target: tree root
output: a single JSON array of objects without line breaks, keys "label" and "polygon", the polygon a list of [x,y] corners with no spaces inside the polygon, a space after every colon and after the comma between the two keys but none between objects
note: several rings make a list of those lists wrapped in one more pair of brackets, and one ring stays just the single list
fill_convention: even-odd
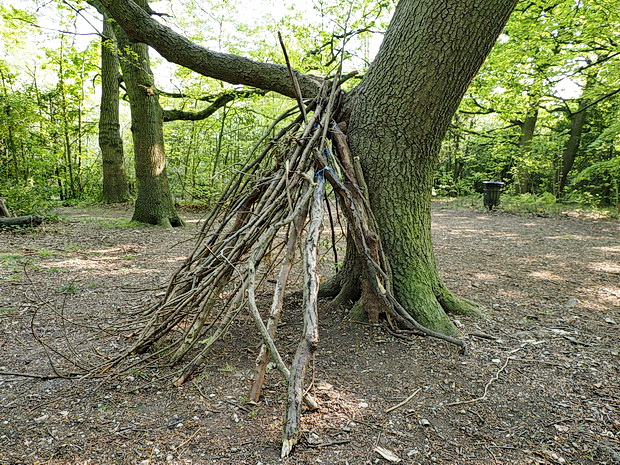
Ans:
[{"label": "tree root", "polygon": [[444,285],[442,284],[439,291],[436,294],[436,298],[444,310],[448,313],[470,316],[480,317],[484,316],[483,312],[478,307],[476,303],[464,298],[457,296]]}]

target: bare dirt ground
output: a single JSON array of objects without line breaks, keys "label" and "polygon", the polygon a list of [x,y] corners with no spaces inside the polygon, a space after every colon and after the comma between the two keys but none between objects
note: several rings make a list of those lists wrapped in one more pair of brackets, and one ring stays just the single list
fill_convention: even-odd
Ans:
[{"label": "bare dirt ground", "polygon": [[[177,389],[163,379],[167,371],[139,369],[117,380],[36,379],[6,373],[53,374],[47,355],[59,366],[71,368],[61,356],[43,348],[36,339],[64,348],[61,354],[78,363],[87,363],[92,355],[68,349],[82,339],[82,347],[97,347],[102,354],[121,350],[131,342],[131,330],[105,338],[105,348],[85,339],[145,303],[166,280],[191,247],[199,214],[185,214],[191,225],[178,231],[124,225],[118,219],[129,214],[128,210],[97,208],[61,210],[65,220],[22,232],[0,231],[0,372],[0,464],[350,464],[388,463],[389,451],[405,464],[620,464],[620,226],[618,221],[566,216],[547,218],[444,208],[438,203],[433,214],[437,261],[448,285],[461,295],[478,302],[486,310],[487,319],[457,318],[470,352],[462,356],[452,345],[426,338],[400,339],[380,328],[344,321],[342,311],[321,305],[321,341],[312,370],[313,393],[320,401],[320,410],[303,416],[303,440],[289,459],[279,459],[281,416],[285,389],[277,372],[269,374],[261,404],[248,404],[247,396],[258,340],[249,317],[240,319],[201,375]],[[299,329],[297,302],[289,301],[279,343],[294,351]]]}]

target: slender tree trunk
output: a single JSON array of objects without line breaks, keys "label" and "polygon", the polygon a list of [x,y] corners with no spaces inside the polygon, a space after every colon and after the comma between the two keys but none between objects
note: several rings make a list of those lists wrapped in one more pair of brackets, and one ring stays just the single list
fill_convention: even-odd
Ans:
[{"label": "slender tree trunk", "polygon": [[216,145],[215,150],[213,156],[213,161],[212,176],[216,175],[217,171],[220,167],[220,159],[222,155],[222,146],[224,136],[227,114],[226,107],[224,107],[224,111],[222,113],[220,121],[220,129],[216,137]]},{"label": "slender tree trunk", "polygon": [[69,182],[65,192],[67,198],[77,198],[76,192],[72,150],[70,139],[70,124],[68,112],[67,90],[65,85],[64,72],[64,41],[61,39],[61,44],[59,60],[59,71],[58,76],[59,78],[58,87],[60,91],[60,101],[61,105],[60,109],[62,120],[63,149],[65,168],[68,172],[68,179],[65,179],[65,185]]},{"label": "slender tree trunk", "polygon": [[589,106],[590,102],[588,95],[590,89],[594,83],[596,75],[595,73],[586,74],[586,79],[579,102],[577,111],[570,115],[570,123],[569,138],[565,146],[560,163],[556,171],[555,178],[558,198],[562,196],[568,180],[568,175],[572,169],[580,147],[581,137],[586,120],[587,107]]},{"label": "slender tree trunk", "polygon": [[[176,213],[170,192],[166,169],[163,128],[163,114],[150,65],[148,46],[142,43],[131,43],[119,27],[116,31],[121,53],[121,66],[130,102],[133,140],[138,195],[132,220],[141,222],[166,226],[181,226],[183,223]],[[136,3],[146,9],[147,2],[142,0]]]},{"label": "slender tree trunk", "polygon": [[[27,181],[27,175],[20,173],[20,164],[18,160],[18,154],[12,127],[8,125],[6,142],[3,144],[4,148],[4,163],[2,163],[2,169],[0,172],[6,179],[13,177],[15,181],[19,181],[22,176],[25,181]],[[2,86],[2,95],[8,100],[8,93],[5,76],[1,68],[0,69],[0,82]],[[13,117],[11,107],[7,105],[5,108],[6,115],[9,119]],[[11,158],[13,166],[12,174],[9,166],[9,158]],[[23,166],[27,166],[26,162]]]},{"label": "slender tree trunk", "polygon": [[444,285],[437,271],[431,241],[431,218],[430,214],[432,181],[441,143],[451,119],[464,93],[498,36],[515,4],[515,0],[476,1],[429,0],[399,2],[379,53],[363,80],[350,97],[349,137],[353,153],[360,158],[368,186],[371,204],[379,225],[383,246],[390,264],[396,296],[417,321],[429,328],[449,334],[457,331],[444,311],[472,311],[473,307],[453,295]]},{"label": "slender tree trunk", "polygon": [[586,120],[586,110],[582,110],[588,104],[587,100],[582,98],[579,105],[579,111],[570,116],[570,129],[569,138],[564,149],[562,156],[561,163],[556,172],[556,183],[558,196],[561,197],[566,186],[569,174],[573,167],[579,148],[584,125]]},{"label": "slender tree trunk", "polygon": [[101,73],[102,87],[99,126],[99,143],[102,159],[103,183],[103,200],[107,203],[126,202],[129,198],[129,190],[124,162],[123,142],[120,133],[119,110],[119,92],[120,76],[116,38],[111,20],[108,15],[103,13],[103,37],[101,47]]},{"label": "slender tree trunk", "polygon": [[538,100],[534,105],[529,109],[524,120],[520,125],[521,133],[519,139],[519,157],[514,168],[517,188],[517,192],[521,194],[531,192],[530,179],[531,174],[528,166],[528,162],[531,158],[532,154],[532,147],[534,135],[538,118]]}]

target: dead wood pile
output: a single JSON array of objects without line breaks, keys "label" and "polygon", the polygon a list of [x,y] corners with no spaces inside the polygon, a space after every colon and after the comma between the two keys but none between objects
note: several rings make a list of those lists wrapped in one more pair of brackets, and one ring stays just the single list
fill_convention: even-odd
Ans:
[{"label": "dead wood pile", "polygon": [[[426,330],[413,320],[392,294],[388,267],[382,251],[378,230],[367,200],[361,169],[357,160],[351,157],[346,138],[335,121],[341,92],[336,83],[324,86],[319,96],[306,105],[300,101],[301,113],[269,142],[260,155],[248,162],[228,188],[206,221],[193,251],[172,277],[164,296],[144,314],[147,320],[134,345],[124,354],[108,362],[103,368],[104,372],[117,371],[131,356],[148,353],[142,361],[156,357],[173,365],[183,361],[182,370],[173,383],[180,385],[202,366],[215,343],[224,335],[240,312],[249,311],[263,342],[257,360],[251,400],[259,399],[268,362],[272,359],[288,385],[287,403],[284,418],[282,456],[288,455],[298,438],[302,401],[309,409],[317,408],[316,402],[304,392],[303,383],[307,365],[318,344],[318,328],[317,297],[319,285],[317,253],[322,222],[326,180],[330,183],[337,196],[349,224],[348,231],[366,262],[367,287],[396,324],[447,340],[461,346],[463,342]],[[275,342],[275,334],[290,276],[298,249],[303,257],[303,329],[291,366],[286,366]],[[277,278],[267,319],[261,315],[256,300],[256,290],[267,277],[275,274]]]}]

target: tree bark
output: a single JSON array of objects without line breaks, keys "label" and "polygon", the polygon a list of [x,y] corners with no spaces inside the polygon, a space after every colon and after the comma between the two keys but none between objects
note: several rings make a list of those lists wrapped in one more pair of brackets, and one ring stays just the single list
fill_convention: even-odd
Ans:
[{"label": "tree bark", "polygon": [[181,121],[197,121],[205,119],[212,115],[219,109],[223,107],[228,103],[234,100],[237,96],[233,93],[225,93],[220,96],[210,105],[204,109],[199,111],[187,111],[172,109],[163,110],[163,121],[166,122],[183,120]]},{"label": "tree bark", "polygon": [[530,180],[530,171],[527,165],[528,160],[531,158],[532,150],[532,145],[536,126],[538,118],[538,100],[534,105],[529,109],[523,122],[519,122],[521,133],[519,139],[519,147],[520,153],[517,162],[517,166],[514,167],[516,180],[517,191],[520,195],[531,191]]},{"label": "tree bark", "polygon": [[466,89],[486,57],[515,5],[515,0],[478,1],[442,0],[400,1],[379,52],[361,84],[350,95],[349,139],[353,153],[360,158],[368,186],[371,205],[379,226],[384,249],[391,268],[396,297],[417,321],[428,328],[448,334],[455,333],[456,329],[444,311],[472,311],[471,306],[456,298],[444,285],[437,271],[431,243],[431,220],[430,213],[432,180],[441,142],[451,119]]},{"label": "tree bark", "polygon": [[[130,42],[124,32],[118,27],[117,34],[121,56],[121,65],[131,110],[131,126],[133,142],[138,195],[133,216],[134,221],[165,226],[179,226],[183,224],[175,210],[167,178],[163,128],[163,112],[159,102],[158,91],[154,83],[154,77],[151,70],[147,44]],[[139,0],[141,7],[147,8],[147,0]]]},{"label": "tree bark", "polygon": [[103,200],[107,203],[126,202],[129,198],[129,191],[124,162],[123,142],[120,133],[119,110],[119,89],[120,77],[116,38],[110,17],[103,11],[103,35],[101,47],[101,96],[99,126],[99,143],[102,159],[103,183]]},{"label": "tree bark", "polygon": [[11,217],[12,215],[10,211],[6,205],[5,199],[4,199],[0,197],[0,217]]},{"label": "tree bark", "polygon": [[36,215],[28,215],[26,216],[8,217],[4,217],[0,218],[0,227],[7,226],[33,226],[41,224],[43,220],[43,217]]}]

